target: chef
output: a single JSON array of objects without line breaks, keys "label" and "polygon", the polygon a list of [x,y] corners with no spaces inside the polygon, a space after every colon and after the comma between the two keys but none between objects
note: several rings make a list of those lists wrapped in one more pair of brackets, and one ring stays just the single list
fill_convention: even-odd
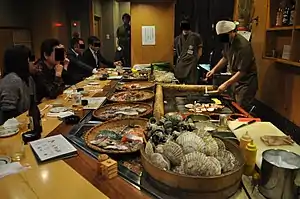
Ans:
[{"label": "chef", "polygon": [[197,84],[198,80],[197,79],[197,64],[202,54],[202,46],[203,48],[202,40],[200,35],[196,33],[191,31],[191,29],[190,24],[188,20],[185,20],[181,21],[180,26],[182,33],[178,36],[175,39],[174,46],[174,50],[176,54],[177,58],[177,62],[175,66],[174,73],[175,71],[175,77],[181,82],[179,83],[190,84]]},{"label": "chef", "polygon": [[218,87],[218,91],[221,92],[225,91],[229,86],[233,86],[234,96],[235,99],[238,104],[247,111],[251,110],[252,103],[258,88],[257,71],[255,59],[252,48],[251,43],[247,40],[241,35],[237,33],[237,29],[235,23],[231,21],[219,21],[216,26],[216,31],[219,38],[222,43],[224,42],[223,57],[211,71],[207,73],[206,77],[209,78],[213,76],[216,72],[220,71],[223,67],[228,66],[228,70],[233,76],[228,80]]}]

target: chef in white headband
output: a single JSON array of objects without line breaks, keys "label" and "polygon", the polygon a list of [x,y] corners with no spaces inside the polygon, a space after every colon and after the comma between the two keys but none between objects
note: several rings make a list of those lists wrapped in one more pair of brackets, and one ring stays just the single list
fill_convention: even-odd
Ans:
[{"label": "chef in white headband", "polygon": [[257,75],[257,71],[255,59],[252,48],[251,43],[242,36],[237,33],[237,26],[235,22],[229,21],[219,21],[216,26],[216,31],[220,41],[224,44],[223,57],[211,71],[207,73],[206,77],[210,78],[216,73],[226,66],[228,66],[228,69],[232,76],[230,79],[219,86],[218,91],[222,92],[226,90],[231,86],[233,86],[233,90],[234,98],[239,105],[247,111],[251,109],[252,105],[258,86]]}]

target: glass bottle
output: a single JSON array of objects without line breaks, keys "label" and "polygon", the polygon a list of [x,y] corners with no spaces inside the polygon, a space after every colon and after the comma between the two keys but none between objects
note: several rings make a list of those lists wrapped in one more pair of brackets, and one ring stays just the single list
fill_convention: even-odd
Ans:
[{"label": "glass bottle", "polygon": [[289,4],[285,2],[284,4],[283,15],[282,24],[283,26],[287,26],[289,25],[290,17],[290,12],[291,10]]},{"label": "glass bottle", "polygon": [[283,2],[281,2],[277,11],[276,16],[276,21],[275,26],[278,26],[276,27],[282,26],[283,16]]},{"label": "glass bottle", "polygon": [[295,9],[295,0],[291,0],[291,6],[292,4],[290,11],[289,25],[292,25],[290,26],[294,25],[295,21],[294,23],[295,17],[295,12],[296,14]]}]

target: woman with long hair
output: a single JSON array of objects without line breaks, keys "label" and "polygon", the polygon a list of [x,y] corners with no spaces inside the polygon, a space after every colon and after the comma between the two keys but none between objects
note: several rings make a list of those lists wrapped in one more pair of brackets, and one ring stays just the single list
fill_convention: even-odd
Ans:
[{"label": "woman with long hair", "polygon": [[30,95],[35,94],[35,89],[34,82],[30,75],[30,64],[29,60],[31,52],[28,48],[22,45],[18,45],[9,48],[5,51],[4,56],[4,66],[3,71],[2,78],[0,82],[0,124],[3,124],[6,120],[17,116],[28,110],[30,105]]}]

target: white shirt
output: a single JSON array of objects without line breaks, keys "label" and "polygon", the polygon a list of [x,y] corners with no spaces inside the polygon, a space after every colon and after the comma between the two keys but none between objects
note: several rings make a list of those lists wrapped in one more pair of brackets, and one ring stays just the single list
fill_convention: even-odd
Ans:
[{"label": "white shirt", "polygon": [[97,67],[98,69],[98,58],[95,52],[95,51],[90,48],[89,48],[92,53],[94,58],[96,62]]},{"label": "white shirt", "polygon": [[79,55],[75,50],[71,48],[72,52],[76,55],[77,58]]}]

